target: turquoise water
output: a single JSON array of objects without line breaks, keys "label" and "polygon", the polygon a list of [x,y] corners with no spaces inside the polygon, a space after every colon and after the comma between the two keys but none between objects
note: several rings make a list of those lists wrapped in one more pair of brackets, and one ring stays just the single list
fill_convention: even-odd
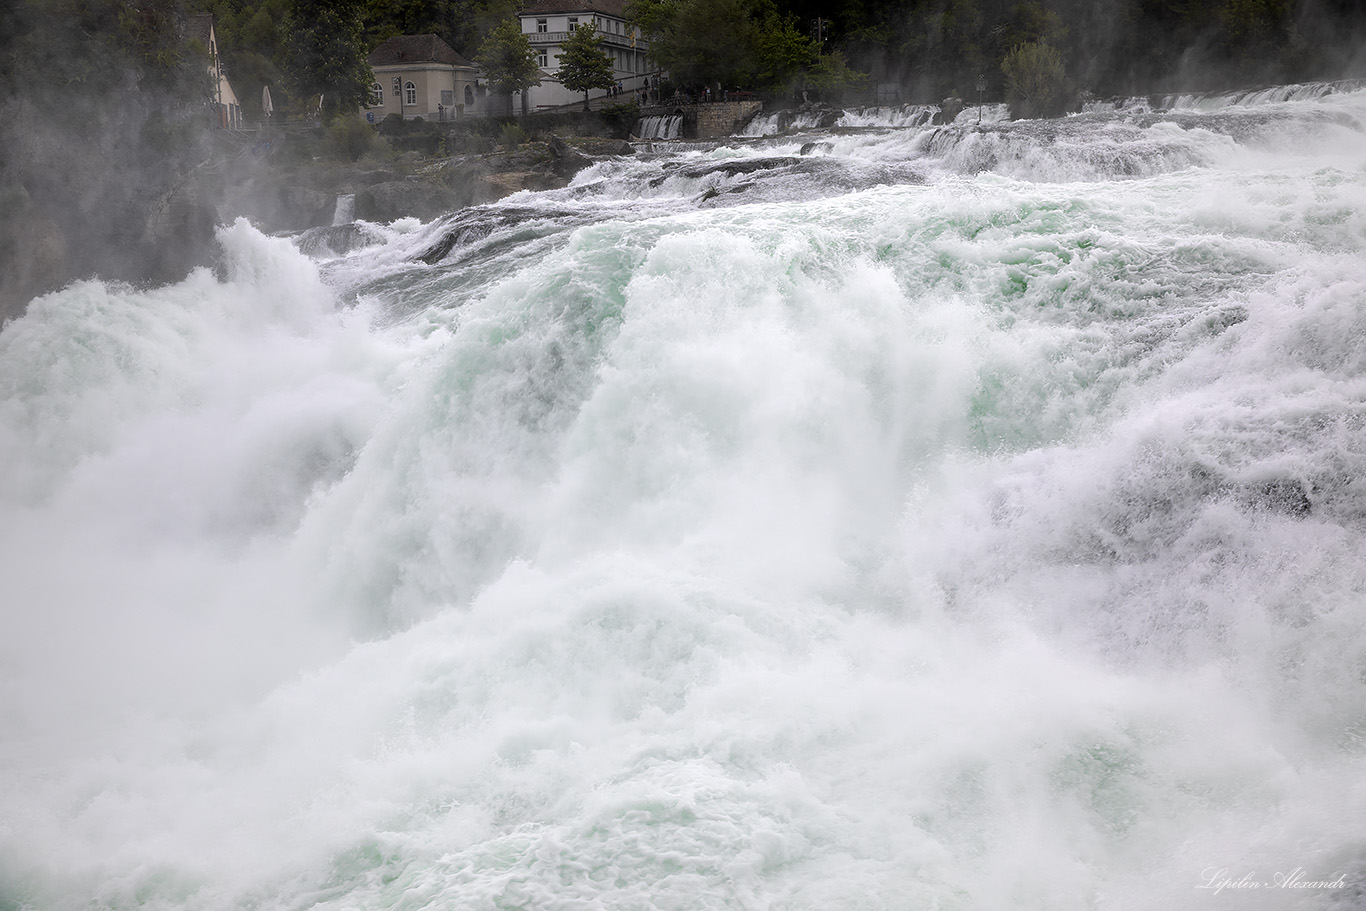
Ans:
[{"label": "turquoise water", "polygon": [[436,221],[329,228],[297,238],[266,237],[244,221],[222,230],[225,271],[142,292],[88,281],[41,299],[0,333],[0,570],[6,582],[0,678],[0,907],[44,909],[966,909],[1357,908],[1366,893],[1366,265],[1366,92],[1338,91],[1177,112],[1103,111],[1055,123],[877,127],[761,139],[601,163],[565,190],[525,194]]}]

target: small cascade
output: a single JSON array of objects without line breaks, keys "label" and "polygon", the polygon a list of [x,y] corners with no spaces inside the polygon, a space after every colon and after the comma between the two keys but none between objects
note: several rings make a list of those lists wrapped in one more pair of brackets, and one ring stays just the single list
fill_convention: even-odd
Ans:
[{"label": "small cascade", "polygon": [[1162,97],[1160,108],[1167,110],[1207,112],[1222,110],[1226,108],[1308,101],[1316,101],[1336,93],[1355,91],[1361,88],[1360,79],[1337,82],[1320,82],[1271,87],[1257,90],[1216,93],[1176,94]]},{"label": "small cascade", "polygon": [[984,123],[1005,123],[1011,120],[1009,105],[1005,103],[986,103],[980,105],[976,104],[966,105],[951,123],[968,125],[979,122]]},{"label": "small cascade", "polygon": [[354,221],[355,194],[339,194],[336,198],[334,212],[331,225],[335,227],[349,224]]},{"label": "small cascade", "polygon": [[680,137],[684,118],[682,114],[676,113],[663,115],[652,115],[641,118],[636,125],[635,136],[641,140],[672,140]]},{"label": "small cascade", "polygon": [[937,105],[906,104],[898,106],[859,107],[845,110],[836,126],[850,128],[862,127],[892,127],[899,128],[929,126],[940,109]]},{"label": "small cascade", "polygon": [[761,114],[752,118],[739,135],[743,137],[753,138],[777,135],[780,131],[780,121],[779,114]]}]

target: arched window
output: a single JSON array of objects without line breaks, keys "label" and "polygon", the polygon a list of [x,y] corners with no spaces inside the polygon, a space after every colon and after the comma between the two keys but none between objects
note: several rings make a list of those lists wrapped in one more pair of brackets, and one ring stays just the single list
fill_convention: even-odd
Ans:
[{"label": "arched window", "polygon": [[409,81],[405,83],[405,104],[411,106],[417,104],[417,96],[416,87],[413,82]]},{"label": "arched window", "polygon": [[467,84],[464,88],[464,102],[467,107],[472,107],[475,102],[474,93],[472,87]]},{"label": "arched window", "polygon": [[381,84],[377,82],[371,86],[372,95],[371,104],[372,107],[382,107],[384,103],[384,97],[383,88]]}]

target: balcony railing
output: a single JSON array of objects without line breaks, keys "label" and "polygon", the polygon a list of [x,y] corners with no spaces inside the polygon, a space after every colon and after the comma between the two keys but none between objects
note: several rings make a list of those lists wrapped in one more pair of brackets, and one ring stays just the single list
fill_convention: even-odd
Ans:
[{"label": "balcony railing", "polygon": [[[603,38],[606,44],[626,48],[632,48],[643,51],[648,50],[649,42],[643,38],[637,38],[633,45],[631,34],[618,34],[598,30],[597,35]],[[567,31],[524,33],[532,45],[559,45],[567,41],[571,33]]]}]

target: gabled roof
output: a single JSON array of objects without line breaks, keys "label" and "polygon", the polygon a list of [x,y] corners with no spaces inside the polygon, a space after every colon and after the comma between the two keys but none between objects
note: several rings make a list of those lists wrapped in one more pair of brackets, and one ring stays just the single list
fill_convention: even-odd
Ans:
[{"label": "gabled roof", "polygon": [[398,36],[388,39],[371,52],[367,59],[370,67],[423,63],[436,63],[456,66],[473,67],[471,63],[454,51],[445,41],[435,34]]},{"label": "gabled roof", "polygon": [[530,4],[518,14],[522,17],[549,14],[574,13],[599,13],[624,20],[626,0],[539,0]]}]

